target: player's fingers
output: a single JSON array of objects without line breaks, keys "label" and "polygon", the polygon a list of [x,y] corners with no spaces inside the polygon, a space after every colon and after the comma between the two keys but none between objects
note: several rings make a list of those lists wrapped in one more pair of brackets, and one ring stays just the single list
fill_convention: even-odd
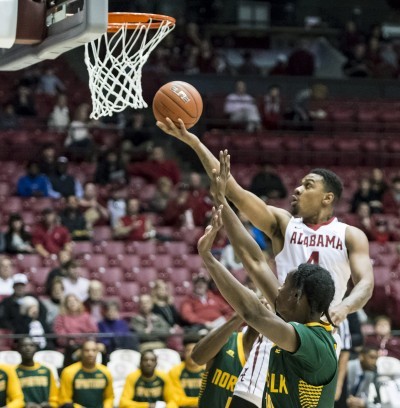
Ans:
[{"label": "player's fingers", "polygon": [[179,126],[181,133],[185,133],[187,130],[183,121],[181,118],[178,118],[178,120],[180,127]]},{"label": "player's fingers", "polygon": [[173,121],[168,117],[166,117],[166,122],[168,123],[168,127],[171,128],[169,129],[175,131],[177,129]]},{"label": "player's fingers", "polygon": [[162,122],[158,121],[156,122],[156,126],[160,128],[161,130],[165,131],[167,130],[167,126]]}]

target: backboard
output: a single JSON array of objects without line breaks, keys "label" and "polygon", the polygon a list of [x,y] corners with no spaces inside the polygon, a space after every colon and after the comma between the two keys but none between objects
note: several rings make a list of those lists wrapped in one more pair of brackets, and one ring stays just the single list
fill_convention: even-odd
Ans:
[{"label": "backboard", "polygon": [[[63,53],[92,41],[98,38],[107,31],[108,13],[108,0],[42,0],[45,4],[45,30],[44,39],[34,44],[29,44],[29,40],[16,43],[11,40],[0,42],[3,46],[14,44],[8,48],[0,48],[0,71],[10,71],[19,70],[47,59],[54,59]],[[8,11],[9,31],[12,37],[15,21],[18,20],[18,27],[33,29],[35,19],[28,15],[23,16],[20,9],[16,16],[16,8],[9,7]],[[12,3],[26,2],[31,0],[12,0]]]}]

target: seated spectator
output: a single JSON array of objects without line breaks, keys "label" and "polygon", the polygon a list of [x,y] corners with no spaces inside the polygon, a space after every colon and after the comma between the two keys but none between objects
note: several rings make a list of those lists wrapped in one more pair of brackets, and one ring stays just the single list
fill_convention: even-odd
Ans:
[{"label": "seated spectator", "polygon": [[366,203],[370,207],[371,213],[376,213],[374,212],[380,213],[382,208],[382,204],[380,200],[378,195],[371,189],[371,184],[368,178],[362,178],[359,182],[359,186],[357,190],[354,194],[351,201],[351,212],[355,213],[361,203]]},{"label": "seated spectator", "polygon": [[42,217],[40,222],[34,226],[32,237],[32,243],[37,253],[45,258],[50,257],[51,254],[58,254],[62,249],[70,250],[71,244],[71,238],[67,229],[63,226],[59,224],[57,215],[53,209],[47,208],[42,211]]},{"label": "seated spectator", "polygon": [[49,327],[52,327],[54,322],[55,318],[60,314],[62,301],[64,297],[64,288],[63,283],[61,277],[55,277],[51,282],[49,290],[49,297],[44,298],[41,300],[46,309],[47,313],[47,318],[46,322]]},{"label": "seated spectator", "polygon": [[10,259],[4,256],[0,256],[0,297],[8,296],[12,295],[14,291],[13,287],[14,285],[12,264]]},{"label": "seated spectator", "polygon": [[38,92],[53,96],[60,92],[64,92],[66,89],[63,83],[55,73],[53,68],[47,68],[41,76],[39,80],[38,88]]},{"label": "seated spectator", "polygon": [[284,54],[279,54],[274,64],[268,73],[269,76],[280,76],[287,75],[288,66],[287,65],[288,59],[286,55]]},{"label": "seated spectator", "polygon": [[97,355],[99,351],[98,344],[92,340],[87,340],[81,345],[80,352],[80,361],[63,369],[60,380],[59,407],[77,407],[96,408],[100,407],[105,408],[113,408],[114,402],[113,381],[110,373],[107,367],[96,362]]},{"label": "seated spectator", "polygon": [[259,75],[260,73],[260,69],[254,62],[252,53],[249,51],[247,51],[242,54],[243,60],[242,64],[238,67],[237,71],[239,75]]},{"label": "seated spectator", "polygon": [[351,77],[369,77],[371,73],[368,66],[368,62],[366,56],[366,45],[363,43],[358,43],[354,48],[353,54],[349,58],[347,62],[343,66],[343,71],[346,76]]},{"label": "seated spectator", "polygon": [[328,114],[324,105],[324,101],[328,100],[329,91],[326,85],[320,83],[316,83],[310,87],[302,90],[296,95],[293,114],[294,118],[301,122],[306,122],[322,120],[326,119]]},{"label": "seated spectator", "polygon": [[102,221],[108,220],[109,216],[108,211],[99,201],[97,195],[97,186],[92,183],[86,183],[83,192],[83,197],[80,199],[79,204],[83,212],[87,225],[87,227],[90,231],[96,223]]},{"label": "seated spectator", "polygon": [[382,198],[383,210],[384,214],[392,214],[398,216],[400,215],[400,177],[396,175],[391,181],[391,185],[389,189],[385,191]]},{"label": "seated spectator", "polygon": [[58,384],[51,369],[46,366],[34,361],[34,357],[38,349],[37,345],[32,337],[23,337],[19,339],[17,350],[21,356],[21,363],[16,367],[16,371],[19,378],[24,396],[25,408],[58,408]]},{"label": "seated spectator", "polygon": [[64,295],[74,294],[82,303],[87,300],[89,295],[89,291],[90,281],[83,277],[79,276],[79,270],[76,263],[74,261],[70,261],[62,267],[66,271],[66,276],[62,277],[62,281],[64,288]]},{"label": "seated spectator", "polygon": [[[51,332],[47,323],[45,313],[40,314],[40,307],[39,300],[32,296],[26,296],[19,300],[20,314],[19,321],[14,332],[17,334],[24,334],[32,337],[34,342],[40,350],[51,348],[52,341],[45,338],[45,335]],[[41,308],[44,308],[43,304]]]},{"label": "seated spectator", "polygon": [[79,208],[79,203],[78,198],[72,195],[67,197],[64,209],[60,214],[60,219],[63,226],[67,228],[71,235],[73,241],[90,240],[92,233],[87,227],[87,223],[84,216],[81,212]]},{"label": "seated spectator", "polygon": [[183,183],[179,185],[176,195],[171,196],[169,201],[163,214],[163,218],[165,225],[177,227],[183,227],[192,228],[195,226],[194,222],[193,211],[193,207],[191,206],[190,193],[190,189],[188,185]]},{"label": "seated spectator", "polygon": [[10,103],[6,103],[3,108],[2,112],[0,114],[0,129],[4,130],[17,129],[20,125],[18,117],[15,112],[15,110],[14,106]]},{"label": "seated spectator", "polygon": [[191,172],[189,176],[189,191],[190,201],[193,213],[193,221],[196,226],[202,226],[204,222],[205,217],[210,216],[213,202],[210,196],[208,188],[205,188],[202,178],[200,174],[196,172]]},{"label": "seated spectator", "polygon": [[129,326],[125,320],[120,318],[119,311],[119,306],[117,302],[113,301],[109,301],[103,305],[104,317],[98,324],[99,333],[109,334],[113,336],[100,337],[100,342],[106,346],[106,350],[108,354],[117,349],[129,349],[139,351],[139,340],[136,332],[129,328]]},{"label": "seated spectator", "polygon": [[154,194],[149,203],[149,210],[153,212],[160,213],[164,212],[170,199],[173,194],[173,185],[171,181],[168,177],[162,177],[157,180],[156,187],[157,188]]},{"label": "seated spectator", "polygon": [[66,276],[66,268],[65,268],[72,259],[72,255],[70,249],[65,249],[67,250],[62,250],[58,253],[57,257],[58,261],[58,266],[57,266],[51,270],[47,276],[46,283],[46,294],[50,296],[50,288],[53,280],[58,277],[61,278]]},{"label": "seated spectator", "polygon": [[48,126],[53,129],[57,131],[65,131],[69,125],[70,121],[70,116],[69,109],[67,103],[67,98],[65,94],[61,94],[57,96],[57,101],[49,117],[48,122]]},{"label": "seated spectator", "polygon": [[153,307],[152,312],[160,316],[168,323],[171,328],[177,328],[183,324],[183,321],[179,313],[175,307],[173,297],[169,288],[165,281],[158,279],[155,282],[151,293],[153,302]]},{"label": "seated spectator", "polygon": [[252,132],[261,128],[261,118],[257,106],[253,97],[247,93],[246,84],[242,81],[236,81],[236,88],[235,92],[228,95],[225,100],[224,108],[224,112],[229,115],[230,121],[235,124],[240,123],[245,123],[247,131]]},{"label": "seated spectator", "polygon": [[88,290],[88,296],[84,303],[85,308],[87,312],[91,315],[95,322],[97,323],[103,319],[103,315],[104,295],[105,297],[104,290],[104,286],[102,282],[98,280],[90,280]]},{"label": "seated spectator", "polygon": [[50,176],[56,173],[56,168],[57,164],[56,157],[56,150],[53,144],[48,144],[43,147],[43,148],[40,154],[38,162],[40,170],[40,172],[48,176]]},{"label": "seated spectator", "polygon": [[308,40],[301,39],[296,47],[289,56],[288,59],[287,74],[291,76],[313,76],[315,69],[315,58],[313,54],[310,50],[310,44]]},{"label": "seated spectator", "polygon": [[14,214],[10,214],[8,222],[8,229],[4,236],[5,240],[5,248],[6,252],[10,254],[27,253],[31,253],[35,252],[31,242],[31,234],[26,231],[24,223],[21,215],[17,213],[12,213]]},{"label": "seated spectator", "polygon": [[10,366],[11,365],[0,363],[0,374],[4,380],[3,384],[3,389],[0,393],[0,404],[2,407],[15,408],[23,408],[26,406],[24,400],[24,396],[22,392],[19,380],[14,367]]},{"label": "seated spectator", "polygon": [[136,163],[130,166],[129,170],[132,175],[140,176],[146,179],[151,183],[156,183],[158,179],[162,177],[166,177],[170,178],[173,183],[176,184],[180,181],[181,176],[180,171],[176,162],[172,160],[167,159],[165,153],[164,149],[160,146],[155,146],[149,156],[148,160],[141,162]]},{"label": "seated spectator", "polygon": [[281,199],[287,197],[287,190],[282,181],[280,177],[277,173],[273,165],[269,163],[264,163],[260,170],[253,178],[250,185],[250,191],[265,201],[269,199]]},{"label": "seated spectator", "polygon": [[38,163],[32,161],[27,164],[27,174],[23,176],[18,180],[17,189],[17,194],[22,197],[46,197],[59,198],[60,196],[59,192],[54,191],[48,178],[46,175],[40,173],[40,171]]},{"label": "seated spectator", "polygon": [[263,107],[263,124],[266,129],[279,129],[279,124],[283,117],[283,105],[281,95],[280,87],[276,85],[271,85],[268,90],[267,94],[264,96]]},{"label": "seated spectator", "polygon": [[[5,298],[0,304],[0,327],[10,330],[17,333],[24,333],[25,327],[23,321],[23,316],[20,305],[25,297],[32,297],[37,299],[35,295],[28,293],[27,289],[28,279],[23,273],[18,273],[13,276],[13,294],[9,297]],[[38,300],[39,306],[39,317],[40,321],[46,321],[46,310],[42,303]]]},{"label": "seated spectator", "polygon": [[183,319],[191,325],[199,326],[199,328],[206,328],[209,330],[218,327],[223,324],[232,313],[231,308],[219,297],[213,294],[209,289],[209,280],[205,275],[199,274],[193,277],[193,293],[187,296],[181,306],[181,315]]},{"label": "seated spectator", "polygon": [[400,360],[400,338],[392,335],[391,319],[387,316],[378,316],[375,320],[374,331],[376,332],[372,335],[369,335],[365,340],[366,344],[376,348],[379,352],[379,356],[387,356],[396,358]]},{"label": "seated spectator", "polygon": [[378,168],[374,168],[371,173],[370,180],[371,189],[375,196],[376,196],[376,200],[382,202],[383,196],[387,189],[388,189],[388,185],[385,180],[384,174],[382,170]]},{"label": "seated spectator", "polygon": [[63,298],[60,314],[55,319],[53,325],[53,330],[56,335],[57,333],[57,344],[60,346],[68,346],[69,352],[76,350],[78,346],[84,342],[84,337],[80,336],[75,337],[71,337],[68,335],[77,334],[93,334],[99,332],[96,324],[93,320],[89,313],[86,312],[83,304],[75,294],[69,294]]},{"label": "seated spectator", "polygon": [[140,206],[140,201],[136,198],[131,198],[127,200],[126,206],[127,210],[126,215],[119,220],[114,228],[114,234],[116,238],[134,241],[144,241],[155,237],[155,231],[150,220],[143,214],[139,214]]},{"label": "seated spectator", "polygon": [[82,185],[79,180],[68,174],[68,159],[63,156],[58,157],[56,165],[56,172],[48,177],[54,190],[58,192],[62,197],[75,196],[80,199],[83,195]]},{"label": "seated spectator", "polygon": [[148,295],[141,295],[139,301],[139,313],[131,319],[130,326],[131,329],[137,332],[141,343],[140,347],[141,351],[158,348],[166,348],[166,341],[170,334],[170,327],[163,317],[152,312],[153,308],[153,303],[151,297]]},{"label": "seated spectator", "polygon": [[354,223],[354,226],[362,230],[366,235],[369,240],[373,240],[374,234],[375,223],[371,216],[371,211],[369,206],[366,202],[361,202],[358,206],[356,212],[357,217]]},{"label": "seated spectator", "polygon": [[[175,391],[168,376],[166,374],[156,370],[157,360],[156,354],[152,350],[142,351],[139,369],[129,374],[126,380],[120,401],[119,408],[130,408],[143,406],[154,407],[176,408],[178,407],[174,401],[174,397]],[[164,405],[157,403],[163,401]]]},{"label": "seated spectator", "polygon": [[194,408],[198,407],[200,390],[201,390],[202,378],[205,372],[205,365],[201,366],[197,365],[193,360],[191,356],[193,350],[196,344],[192,341],[185,341],[184,350],[184,361],[170,370],[169,375],[173,386],[175,390],[174,397],[176,404],[180,407]]},{"label": "seated spectator", "polygon": [[37,113],[35,108],[34,101],[31,90],[24,86],[19,86],[15,97],[12,103],[16,114],[20,116],[35,116]]},{"label": "seated spectator", "polygon": [[96,172],[94,178],[95,183],[102,185],[106,185],[112,183],[122,184],[126,184],[127,178],[125,166],[116,151],[110,150],[103,155],[99,157],[97,164]]},{"label": "seated spectator", "polygon": [[111,189],[109,198],[107,202],[107,207],[111,226],[114,228],[122,217],[126,215],[127,190],[125,186],[116,185]]}]

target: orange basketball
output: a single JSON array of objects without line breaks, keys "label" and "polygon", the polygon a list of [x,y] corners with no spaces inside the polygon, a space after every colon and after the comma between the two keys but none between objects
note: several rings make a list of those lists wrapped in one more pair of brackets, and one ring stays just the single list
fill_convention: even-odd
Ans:
[{"label": "orange basketball", "polygon": [[153,100],[153,112],[156,120],[165,123],[165,118],[168,117],[178,126],[179,126],[178,118],[182,119],[187,129],[192,127],[199,121],[203,108],[203,104],[201,96],[197,90],[193,86],[188,83],[180,81],[173,81],[162,86],[157,92]]}]

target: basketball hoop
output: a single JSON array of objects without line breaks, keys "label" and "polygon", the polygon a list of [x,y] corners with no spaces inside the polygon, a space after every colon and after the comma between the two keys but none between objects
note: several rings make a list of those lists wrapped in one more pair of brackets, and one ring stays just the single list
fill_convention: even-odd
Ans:
[{"label": "basketball hoop", "polygon": [[88,68],[89,80],[89,86],[91,93],[93,109],[90,118],[97,119],[104,116],[110,116],[114,113],[123,111],[128,107],[140,109],[148,106],[142,96],[142,87],[141,83],[142,69],[152,51],[175,26],[175,19],[171,17],[162,15],[138,13],[108,13],[108,29],[106,33],[94,41],[85,44],[85,62]]}]

